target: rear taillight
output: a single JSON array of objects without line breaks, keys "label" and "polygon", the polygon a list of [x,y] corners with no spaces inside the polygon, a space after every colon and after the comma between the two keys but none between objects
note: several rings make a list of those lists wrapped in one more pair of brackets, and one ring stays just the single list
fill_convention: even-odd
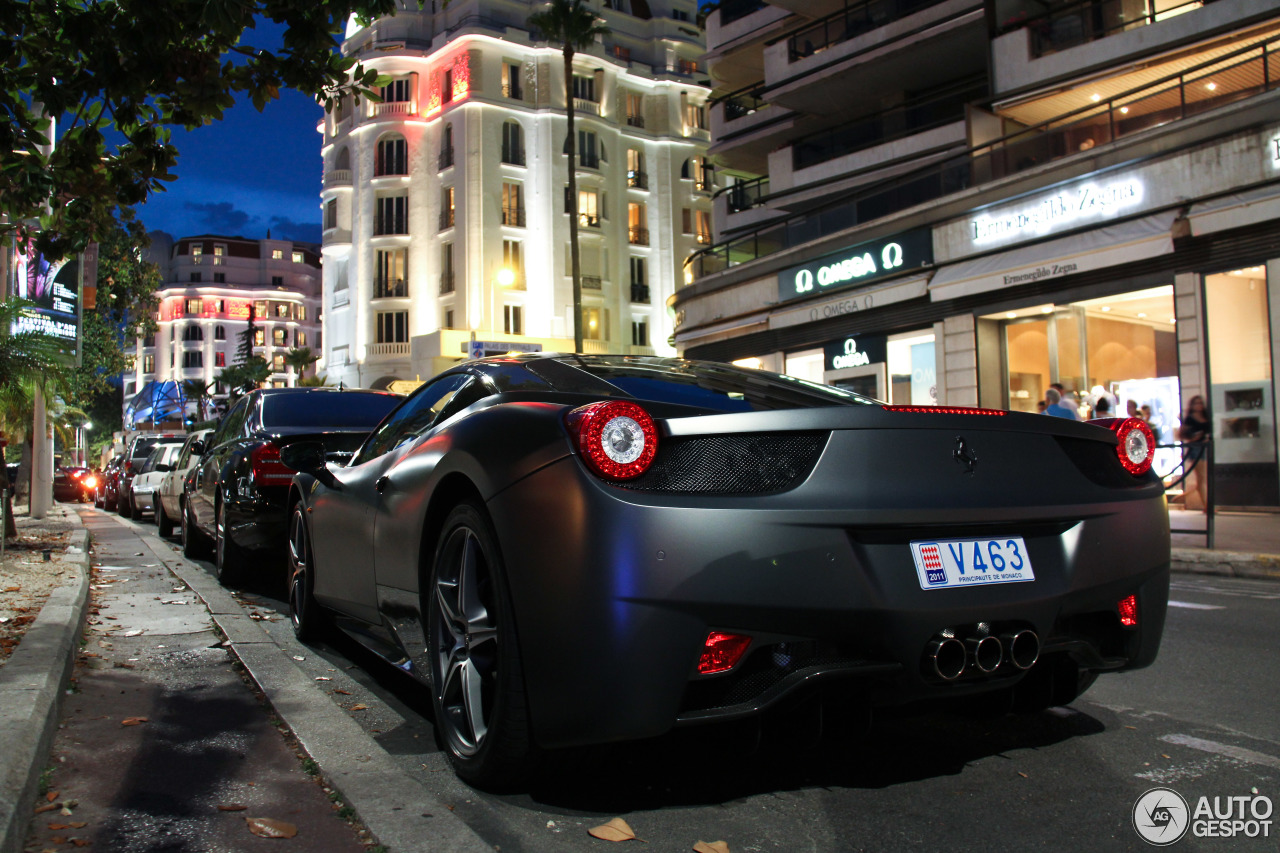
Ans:
[{"label": "rear taillight", "polygon": [[1121,465],[1133,476],[1142,476],[1151,469],[1156,445],[1155,437],[1150,427],[1143,420],[1136,418],[1115,418],[1113,419],[1101,419],[1089,422],[1111,429],[1116,435],[1118,440],[1116,452]]},{"label": "rear taillight", "polygon": [[1137,627],[1137,610],[1136,595],[1131,594],[1117,602],[1117,610],[1122,627]]},{"label": "rear taillight", "polygon": [[658,447],[658,432],[652,417],[640,406],[631,402],[613,400],[592,404],[575,409],[566,416],[566,425],[577,440],[578,448],[587,466],[602,477],[618,480],[625,480],[637,477],[646,471],[652,463]]},{"label": "rear taillight", "polygon": [[697,665],[697,669],[700,674],[711,674],[729,671],[737,664],[750,645],[752,639],[748,636],[713,631],[709,633],[704,643],[704,648]]},{"label": "rear taillight", "polygon": [[252,476],[255,483],[266,486],[279,485],[287,485],[291,482],[295,472],[280,461],[280,448],[274,444],[266,443],[254,448],[250,456]]},{"label": "rear taillight", "polygon": [[961,415],[1005,416],[1007,411],[997,409],[949,406],[894,405],[882,405],[883,410],[890,411],[908,413]]}]

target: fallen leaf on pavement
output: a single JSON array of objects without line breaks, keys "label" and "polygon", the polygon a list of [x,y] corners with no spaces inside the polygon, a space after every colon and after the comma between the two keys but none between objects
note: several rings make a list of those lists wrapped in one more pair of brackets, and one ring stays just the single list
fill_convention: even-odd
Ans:
[{"label": "fallen leaf on pavement", "polygon": [[297,827],[290,823],[267,818],[245,818],[249,831],[258,836],[268,838],[292,838],[297,835]]},{"label": "fallen leaf on pavement", "polygon": [[361,703],[358,703],[351,706],[349,710],[366,710],[367,706]]},{"label": "fallen leaf on pavement", "polygon": [[353,695],[348,691],[342,689],[336,688],[332,691],[334,694],[349,695]]},{"label": "fallen leaf on pavement", "polygon": [[232,803],[230,804],[221,804],[217,806],[218,810],[226,812],[242,811],[247,809],[247,805],[236,803]]},{"label": "fallen leaf on pavement", "polygon": [[303,656],[296,655],[292,656],[295,661],[304,661],[305,657]]},{"label": "fallen leaf on pavement", "polygon": [[54,823],[48,824],[48,829],[52,831],[61,831],[70,828],[70,824]]},{"label": "fallen leaf on pavement", "polygon": [[1020,771],[1017,774],[1023,778],[1029,778],[1028,774]]},{"label": "fallen leaf on pavement", "polygon": [[622,818],[614,818],[607,823],[588,830],[589,834],[593,837],[608,841],[618,842],[632,840],[638,840],[633,830]]},{"label": "fallen leaf on pavement", "polygon": [[313,680],[320,681],[331,681],[332,679],[333,678],[322,676],[318,677],[314,677],[316,678]]},{"label": "fallen leaf on pavement", "polygon": [[707,842],[699,841],[692,848],[695,853],[731,853],[726,841]]},{"label": "fallen leaf on pavement", "polygon": [[51,803],[56,801],[59,793],[59,791],[51,791],[46,794],[46,801]]},{"label": "fallen leaf on pavement", "polygon": [[21,591],[21,586],[11,586],[4,589],[5,592],[17,592]]},{"label": "fallen leaf on pavement", "polygon": [[60,807],[55,803],[38,806],[33,812],[37,814],[56,810]]},{"label": "fallen leaf on pavement", "polygon": [[87,827],[87,822],[72,822],[68,824],[71,828],[79,829]]},{"label": "fallen leaf on pavement", "polygon": [[64,836],[53,836],[49,839],[51,843],[58,844],[64,844],[68,841]]},{"label": "fallen leaf on pavement", "polygon": [[72,844],[76,847],[85,847],[90,846],[91,842],[90,840],[81,838],[71,838],[70,840]]},{"label": "fallen leaf on pavement", "polygon": [[[135,629],[128,631],[123,634],[124,637],[134,637],[142,635],[144,631]],[[113,617],[106,617],[109,618],[115,618]]]},{"label": "fallen leaf on pavement", "polygon": [[148,717],[129,717],[121,721],[121,726],[135,726],[149,721]]}]

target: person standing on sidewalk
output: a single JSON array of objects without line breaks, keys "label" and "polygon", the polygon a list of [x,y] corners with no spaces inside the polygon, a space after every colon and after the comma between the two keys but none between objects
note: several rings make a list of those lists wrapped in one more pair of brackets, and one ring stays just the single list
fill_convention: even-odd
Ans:
[{"label": "person standing on sidewalk", "polygon": [[[1186,509],[1200,509],[1207,513],[1208,470],[1207,449],[1211,433],[1211,422],[1203,396],[1195,395],[1189,400],[1186,412],[1182,415],[1179,437],[1184,444],[1184,468],[1187,472],[1188,483],[1184,489]],[[1194,506],[1191,497],[1194,493],[1198,498],[1199,506]]]}]

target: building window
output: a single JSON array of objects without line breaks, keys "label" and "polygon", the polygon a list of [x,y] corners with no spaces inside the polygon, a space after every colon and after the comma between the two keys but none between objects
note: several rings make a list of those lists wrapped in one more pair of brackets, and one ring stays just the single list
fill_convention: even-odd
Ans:
[{"label": "building window", "polygon": [[692,210],[686,208],[683,212],[684,216],[684,233],[694,235],[697,242],[701,244],[710,244],[712,236],[710,211],[698,209]]},{"label": "building window", "polygon": [[375,251],[375,262],[374,298],[395,298],[408,296],[407,287],[407,248],[388,251]]},{"label": "building window", "polygon": [[217,265],[224,263],[224,258],[226,254],[226,248],[225,244],[215,244],[214,249],[214,264]]},{"label": "building window", "polygon": [[288,335],[286,329],[278,328],[273,330],[272,337],[273,346],[283,346],[287,345]]},{"label": "building window", "polygon": [[442,103],[447,104],[452,102],[454,93],[453,78],[453,68],[448,68],[443,72],[442,93]]},{"label": "building window", "polygon": [[189,247],[189,253],[192,259],[192,263],[197,264],[202,263],[203,249],[203,244],[191,244]]},{"label": "building window", "polygon": [[280,288],[284,287],[284,277],[279,275],[271,276],[271,283],[273,287]]},{"label": "building window", "polygon": [[671,16],[674,20],[688,22],[691,20],[688,12],[680,9],[671,9]]},{"label": "building window", "polygon": [[630,257],[630,280],[631,302],[645,304],[650,302],[649,287],[647,283],[647,262],[645,258],[639,257]]},{"label": "building window", "polygon": [[221,325],[217,325],[215,328],[215,340],[221,341],[226,339],[225,327]]},{"label": "building window", "polygon": [[503,266],[514,274],[515,287],[523,287],[523,276],[521,243],[517,240],[503,240]]},{"label": "building window", "polygon": [[385,343],[403,343],[408,342],[408,311],[395,311],[393,312],[377,312],[375,316],[376,328],[376,342],[380,344]]},{"label": "building window", "polygon": [[300,348],[307,346],[307,336],[305,332],[301,331],[297,331],[294,336],[295,340],[295,346]]},{"label": "building window", "polygon": [[522,305],[505,304],[504,307],[504,333],[511,335],[523,335],[522,310]]},{"label": "building window", "polygon": [[598,145],[597,135],[594,131],[579,130],[578,135],[579,163],[583,168],[598,169],[600,161],[603,157],[603,147]]},{"label": "building window", "polygon": [[[375,176],[407,175],[407,143],[403,136],[396,134],[390,134],[380,139],[377,144],[375,155]],[[300,253],[295,253],[295,262],[300,262]]]},{"label": "building window", "polygon": [[617,44],[613,44],[610,49],[611,54],[616,58],[624,62],[630,62],[631,58],[631,52],[630,48]]},{"label": "building window", "polygon": [[189,273],[189,281],[193,283],[200,283],[202,280],[202,273],[197,271]]},{"label": "building window", "polygon": [[451,124],[446,124],[443,129],[441,139],[441,143],[438,166],[439,171],[454,166],[454,153],[452,128]]},{"label": "building window", "polygon": [[295,306],[296,308],[295,315],[297,320],[304,321],[307,319],[307,310],[305,305],[299,304]]},{"label": "building window", "polygon": [[504,62],[502,66],[502,86],[503,96],[512,99],[523,100],[520,76],[520,65],[512,63]]},{"label": "building window", "polygon": [[200,368],[203,366],[202,352],[198,351],[183,352],[182,363],[183,369]]},{"label": "building window", "polygon": [[685,161],[682,166],[681,179],[694,180],[694,187],[696,191],[709,193],[712,189],[713,168],[702,157],[694,157]]},{"label": "building window", "polygon": [[446,310],[445,314],[444,329],[452,329],[454,325],[454,312],[452,309]]},{"label": "building window", "polygon": [[502,162],[521,166],[525,165],[522,127],[518,122],[508,121],[503,123],[502,150]]},{"label": "building window", "polygon": [[381,196],[375,199],[375,212],[374,235],[381,235],[408,234],[407,217],[407,192],[389,196]]},{"label": "building window", "polygon": [[445,294],[454,292],[455,286],[454,260],[453,243],[444,243],[441,249],[441,271],[440,293]]},{"label": "building window", "polygon": [[265,331],[261,329],[257,329],[254,331],[253,342],[253,346],[263,346],[265,343]]},{"label": "building window", "polygon": [[[283,372],[285,369],[284,358],[284,354],[275,354],[272,359],[272,368],[273,372]],[[275,387],[280,387],[277,384]]]},{"label": "building window", "polygon": [[648,324],[646,320],[633,320],[632,324],[632,345],[635,346],[645,347],[649,346]]},{"label": "building window", "polygon": [[213,273],[213,283],[225,283],[226,279],[225,273],[221,272],[217,272]]},{"label": "building window", "polygon": [[440,215],[440,230],[444,230],[454,226],[455,218],[455,192],[454,187],[446,187],[442,189],[442,195]]},{"label": "building window", "polygon": [[594,76],[573,75],[573,98],[591,102],[597,102]]},{"label": "building window", "polygon": [[226,367],[226,353],[219,351],[215,353],[215,367]]},{"label": "building window", "polygon": [[647,225],[646,205],[642,203],[632,202],[628,204],[628,241],[634,245],[649,245],[649,240]]},{"label": "building window", "polygon": [[185,314],[200,314],[203,310],[203,301],[199,298],[190,298],[185,300]]},{"label": "building window", "polygon": [[325,208],[324,227],[327,230],[337,228],[337,199],[332,199],[326,202]]},{"label": "building window", "polygon": [[400,79],[392,80],[387,86],[381,87],[380,94],[384,103],[391,102],[409,102],[412,97],[411,78],[402,78]]},{"label": "building window", "polygon": [[595,228],[600,226],[601,214],[600,195],[597,190],[591,189],[579,190],[578,199],[578,214],[580,226]]},{"label": "building window", "polygon": [[292,263],[299,264],[304,263],[304,253],[300,251],[292,251]]},{"label": "building window", "polygon": [[154,334],[148,334],[144,339],[143,347],[155,347],[155,338]]},{"label": "building window", "polygon": [[627,180],[629,188],[647,189],[647,174],[645,170],[645,157],[642,151],[635,149],[627,149]]},{"label": "building window", "polygon": [[626,98],[626,123],[630,126],[642,128],[645,126],[643,110],[643,95],[636,93],[627,93]]},{"label": "building window", "polygon": [[502,186],[502,225],[522,227],[526,225],[522,202],[522,186],[518,183],[504,182]]},{"label": "building window", "polygon": [[271,260],[283,260],[284,254],[283,249],[273,249],[271,253]]},{"label": "building window", "polygon": [[[254,309],[253,316],[257,318],[263,318],[267,316],[267,302],[264,300],[254,301]],[[272,285],[283,286],[283,280],[281,277],[278,285],[275,279],[278,277],[273,277]]]},{"label": "building window", "polygon": [[143,356],[142,363],[142,372],[145,374],[153,374],[155,371],[155,358],[153,354],[148,354]]},{"label": "building window", "polygon": [[186,326],[183,331],[182,339],[187,342],[202,341],[204,338],[202,327],[192,324]]},{"label": "building window", "polygon": [[607,324],[608,320],[608,310],[603,308],[583,306],[582,310],[583,324],[583,338],[591,340],[608,340]]},{"label": "building window", "polygon": [[705,106],[690,103],[685,105],[684,115],[684,119],[686,127],[692,129],[699,129],[703,130],[707,129],[706,111]]},{"label": "building window", "polygon": [[280,302],[275,304],[276,317],[282,319],[288,319],[290,315],[290,303]]}]

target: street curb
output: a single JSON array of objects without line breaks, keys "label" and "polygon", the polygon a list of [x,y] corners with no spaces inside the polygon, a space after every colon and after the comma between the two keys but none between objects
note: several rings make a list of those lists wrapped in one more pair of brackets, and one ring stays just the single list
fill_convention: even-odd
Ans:
[{"label": "street curb", "polygon": [[[66,564],[79,570],[79,580],[54,590],[6,664],[0,670],[0,755],[0,853],[22,853],[41,778],[56,731],[63,697],[78,650],[78,638],[83,627],[89,588],[89,533],[82,525],[70,533],[68,547],[78,547],[82,553],[70,556]],[[70,513],[75,524],[83,525],[77,512]]]},{"label": "street curb", "polygon": [[[292,656],[311,654],[311,649],[288,636],[284,646],[248,617],[243,605],[202,568],[187,560],[168,543],[144,536],[142,540],[161,562],[201,598],[216,624],[228,638],[228,649],[233,652],[328,782],[354,810],[379,843],[393,850],[420,851],[428,840],[430,849],[460,853],[491,853],[493,848],[415,778],[401,770],[386,751],[317,687],[315,681],[293,662]],[[428,825],[415,805],[426,801],[433,816]]]},{"label": "street curb", "polygon": [[1280,580],[1280,555],[1186,548],[1174,548],[1171,552],[1171,570],[1177,572],[1222,576],[1251,579]]}]

